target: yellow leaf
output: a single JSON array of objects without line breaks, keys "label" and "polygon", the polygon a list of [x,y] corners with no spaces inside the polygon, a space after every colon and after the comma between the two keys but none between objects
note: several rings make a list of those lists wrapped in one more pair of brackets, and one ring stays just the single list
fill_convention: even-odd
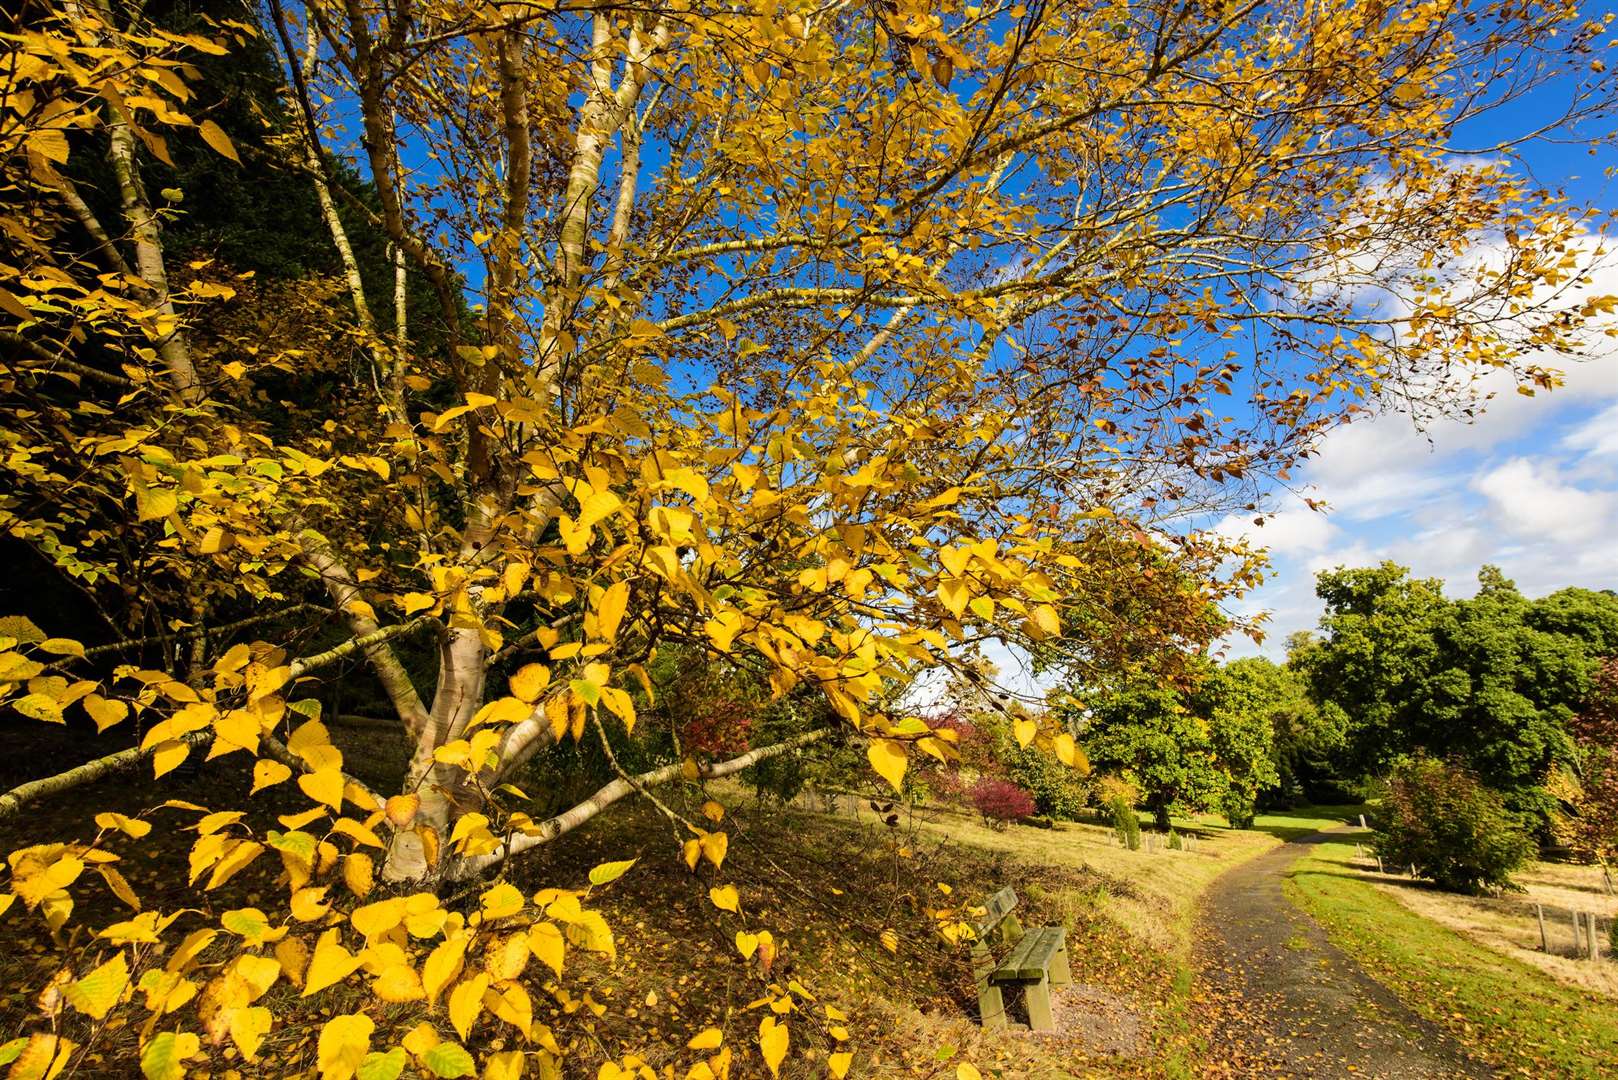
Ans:
[{"label": "yellow leaf", "polygon": [[437,946],[427,958],[423,967],[422,978],[429,1006],[435,1004],[441,992],[462,970],[469,939],[463,937],[444,941]]},{"label": "yellow leaf", "polygon": [[569,704],[567,696],[560,693],[552,696],[545,704],[545,714],[554,740],[559,742],[567,729],[569,717]]},{"label": "yellow leaf", "polygon": [[616,880],[629,870],[637,860],[623,861],[604,863],[593,868],[588,875],[590,883],[594,886],[600,886],[608,884]]},{"label": "yellow leaf", "polygon": [[354,895],[362,898],[369,894],[374,884],[374,867],[371,858],[364,854],[355,852],[344,857],[342,870],[345,883]]},{"label": "yellow leaf", "polygon": [[847,1075],[853,1059],[853,1054],[847,1051],[830,1054],[827,1060],[828,1068],[836,1080],[842,1080]]},{"label": "yellow leaf", "polygon": [[73,1041],[59,1036],[41,1033],[34,1033],[26,1038],[26,1042],[17,1054],[8,1075],[11,1080],[52,1080],[61,1073],[78,1045]]},{"label": "yellow leaf", "polygon": [[1020,718],[1013,721],[1013,728],[1014,736],[1020,748],[1026,748],[1033,742],[1038,730],[1038,723],[1032,719]]},{"label": "yellow leaf", "polygon": [[181,740],[170,739],[158,743],[152,753],[154,777],[160,777],[176,768],[185,760],[189,753],[189,745]]},{"label": "yellow leaf", "polygon": [[418,1059],[424,1058],[427,1053],[441,1041],[437,1033],[430,1022],[422,1021],[403,1037],[401,1044],[410,1054]]},{"label": "yellow leaf", "polygon": [[204,885],[205,891],[211,890],[223,884],[240,871],[252,863],[265,849],[264,845],[255,841],[244,841],[232,847],[214,866],[208,882]]},{"label": "yellow leaf", "polygon": [[486,1057],[482,1080],[521,1080],[524,1072],[525,1055],[520,1049],[490,1054]]},{"label": "yellow leaf", "polygon": [[868,760],[874,770],[887,781],[897,791],[901,790],[902,781],[907,769],[908,759],[904,747],[898,742],[888,739],[873,739],[867,749]]},{"label": "yellow leaf", "polygon": [[197,1055],[200,1049],[200,1038],[194,1033],[163,1032],[151,1038],[142,1049],[140,1059],[141,1069],[147,1080],[182,1080],[185,1071],[183,1062]]},{"label": "yellow leaf", "polygon": [[533,1022],[532,1003],[527,991],[519,983],[512,981],[499,988],[487,990],[483,999],[483,1006],[499,1019],[511,1024],[526,1036]]},{"label": "yellow leaf", "polygon": [[735,935],[735,943],[738,950],[745,959],[750,959],[758,948],[760,940],[757,935],[743,931],[737,931]]},{"label": "yellow leaf", "polygon": [[416,970],[407,963],[399,963],[386,968],[372,983],[373,993],[383,1001],[391,1003],[403,1003],[419,1000],[425,996],[422,982]]},{"label": "yellow leaf", "polygon": [[417,592],[408,592],[400,599],[406,617],[431,608],[438,602],[432,595]]},{"label": "yellow leaf", "polygon": [[177,508],[177,492],[172,489],[137,487],[135,494],[138,520],[147,521],[165,518],[174,513]]},{"label": "yellow leaf", "polygon": [[711,821],[717,824],[722,821],[725,814],[725,808],[719,802],[712,800],[708,800],[702,805],[701,810],[702,814]]},{"label": "yellow leaf", "polygon": [[971,598],[968,583],[965,579],[952,578],[941,581],[936,591],[940,600],[953,617],[960,618]]},{"label": "yellow leaf", "polygon": [[739,894],[736,888],[730,885],[711,888],[709,894],[711,902],[719,909],[739,914]]},{"label": "yellow leaf", "polygon": [[547,666],[537,663],[526,664],[512,675],[509,681],[509,685],[512,696],[530,705],[537,700],[550,681],[551,673]]},{"label": "yellow leaf", "polygon": [[344,785],[344,779],[340,769],[333,767],[299,775],[298,785],[303,792],[312,799],[338,810],[341,809]]},{"label": "yellow leaf", "polygon": [[416,815],[420,806],[420,796],[414,793],[390,796],[386,801],[385,812],[389,824],[396,828],[403,828],[409,825]]},{"label": "yellow leaf", "polygon": [[1082,753],[1078,748],[1071,734],[1062,731],[1053,741],[1055,754],[1064,764],[1077,769],[1087,768],[1088,764]]},{"label": "yellow leaf", "polygon": [[612,492],[607,490],[593,492],[582,502],[578,520],[579,528],[588,529],[619,509],[622,505],[621,500]]},{"label": "yellow leaf", "polygon": [[1060,617],[1053,606],[1046,604],[1042,604],[1034,607],[1030,612],[1030,618],[1035,625],[1043,634],[1053,637],[1058,636],[1061,632],[1061,626]]},{"label": "yellow leaf", "polygon": [[600,638],[610,643],[615,640],[621,623],[626,611],[632,584],[627,580],[619,580],[604,591],[596,607],[597,631]]},{"label": "yellow leaf", "polygon": [[737,633],[742,629],[743,619],[740,613],[730,608],[718,613],[705,623],[704,629],[715,649],[720,652],[728,652]]},{"label": "yellow leaf", "polygon": [[95,821],[98,827],[105,829],[111,828],[121,831],[134,838],[142,838],[151,832],[152,826],[149,822],[142,820],[129,818],[122,814],[107,812],[96,814]]},{"label": "yellow leaf", "polygon": [[759,1036],[759,1045],[761,1054],[773,1077],[779,1075],[779,1069],[786,1056],[789,1042],[789,1033],[786,1025],[777,1021],[774,1016],[766,1016],[760,1021]]},{"label": "yellow leaf", "polygon": [[723,1042],[723,1033],[718,1027],[709,1027],[688,1041],[687,1048],[692,1050],[705,1051],[717,1049]]},{"label": "yellow leaf", "polygon": [[368,942],[389,932],[401,923],[405,917],[407,909],[406,897],[391,897],[384,900],[357,908],[349,915],[350,923]]},{"label": "yellow leaf", "polygon": [[85,711],[95,723],[98,734],[126,718],[129,712],[128,706],[122,701],[106,699],[92,692],[81,701]]},{"label": "yellow leaf", "polygon": [[255,763],[253,773],[253,784],[250,795],[263,789],[283,782],[292,775],[292,770],[281,762],[270,759],[260,759]]},{"label": "yellow leaf", "polygon": [[230,1036],[245,1060],[252,1062],[256,1060],[259,1047],[272,1025],[273,1018],[269,1009],[261,1006],[236,1008],[230,1012],[228,1023]]},{"label": "yellow leaf", "polygon": [[129,975],[124,953],[120,950],[109,960],[100,965],[66,988],[65,997],[76,1010],[100,1021],[118,1001],[129,981]]},{"label": "yellow leaf", "polygon": [[968,1063],[959,1063],[956,1069],[956,1076],[957,1080],[983,1080],[980,1071],[974,1066]]},{"label": "yellow leaf", "polygon": [[487,921],[511,916],[521,911],[524,905],[524,899],[522,893],[509,883],[501,882],[483,893],[480,900],[480,905],[484,919]]},{"label": "yellow leaf", "polygon": [[479,971],[456,985],[450,994],[447,1007],[450,1021],[463,1040],[467,1039],[471,1030],[483,1008],[483,995],[491,983],[487,972]]},{"label": "yellow leaf", "polygon": [[301,996],[306,997],[346,979],[361,966],[362,959],[349,953],[333,938],[324,937],[317,946],[304,973],[304,988]]},{"label": "yellow leaf", "polygon": [[879,936],[879,940],[883,947],[891,953],[898,954],[899,940],[897,933],[892,928],[882,930]]},{"label": "yellow leaf", "polygon": [[699,846],[702,853],[717,869],[721,867],[728,849],[728,835],[722,832],[703,834],[699,839]]},{"label": "yellow leaf", "polygon": [[199,126],[199,134],[212,149],[240,165],[240,160],[235,149],[228,136],[219,125],[210,119],[204,119]]},{"label": "yellow leaf", "polygon": [[551,922],[537,922],[529,928],[527,934],[528,947],[534,956],[553,970],[558,977],[562,974],[565,950],[565,942],[561,931]]},{"label": "yellow leaf", "polygon": [[321,1080],[351,1080],[369,1049],[370,1039],[375,1027],[374,1022],[363,1013],[336,1015],[324,1025],[318,1040],[318,1066]]}]

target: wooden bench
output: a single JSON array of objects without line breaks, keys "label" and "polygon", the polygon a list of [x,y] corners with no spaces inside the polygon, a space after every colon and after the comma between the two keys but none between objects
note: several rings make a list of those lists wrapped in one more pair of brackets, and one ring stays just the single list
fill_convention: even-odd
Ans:
[{"label": "wooden bench", "polygon": [[1003,987],[1022,986],[1031,1030],[1045,1031],[1054,1030],[1049,987],[1071,985],[1072,980],[1065,940],[1066,929],[1056,926],[1037,927],[1025,933],[1014,911],[1020,901],[1010,886],[999,891],[987,902],[985,914],[974,924],[976,939],[972,952],[974,973],[979,996],[981,1022],[985,1028],[1004,1028],[1007,1022]]}]

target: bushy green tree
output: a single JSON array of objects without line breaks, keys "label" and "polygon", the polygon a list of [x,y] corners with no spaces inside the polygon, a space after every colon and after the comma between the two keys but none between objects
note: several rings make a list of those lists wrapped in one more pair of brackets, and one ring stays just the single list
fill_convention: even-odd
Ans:
[{"label": "bushy green tree", "polygon": [[1319,644],[1298,653],[1295,662],[1317,701],[1338,706],[1348,718],[1346,764],[1364,771],[1379,772],[1401,756],[1424,750],[1457,757],[1506,798],[1509,807],[1545,821],[1555,806],[1543,787],[1552,763],[1569,757],[1568,723],[1590,690],[1599,658],[1618,644],[1618,598],[1609,593],[1567,589],[1538,600],[1527,599],[1492,566],[1481,569],[1479,593],[1467,600],[1446,600],[1437,581],[1411,578],[1405,568],[1386,562],[1379,567],[1328,571],[1317,578],[1317,592],[1327,604]]},{"label": "bushy green tree", "polygon": [[1246,658],[1212,671],[1192,701],[1198,713],[1206,719],[1211,749],[1225,781],[1217,806],[1234,827],[1246,828],[1252,825],[1260,792],[1278,786],[1276,734],[1278,714],[1297,703],[1300,688],[1295,676],[1265,658]]},{"label": "bushy green tree", "polygon": [[1476,774],[1460,765],[1422,755],[1402,762],[1394,771],[1373,814],[1375,853],[1396,866],[1413,866],[1417,874],[1452,892],[1474,893],[1512,888],[1510,875],[1528,859],[1535,848],[1529,836],[1498,793],[1486,786]]},{"label": "bushy green tree", "polygon": [[1159,828],[1168,829],[1170,809],[1177,805],[1203,810],[1215,804],[1226,788],[1225,778],[1218,767],[1208,725],[1192,711],[1184,694],[1174,687],[1142,680],[1092,694],[1082,715],[1075,718],[1081,744],[1094,768],[1116,771],[1131,779],[1138,787]]}]

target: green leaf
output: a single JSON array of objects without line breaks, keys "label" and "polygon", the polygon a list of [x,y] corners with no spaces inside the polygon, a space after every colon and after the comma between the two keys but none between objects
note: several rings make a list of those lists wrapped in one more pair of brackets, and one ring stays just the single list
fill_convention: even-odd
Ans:
[{"label": "green leaf", "polygon": [[0,1045],[0,1065],[9,1064],[17,1058],[29,1041],[27,1036],[22,1036]]},{"label": "green leaf", "polygon": [[612,862],[601,864],[592,869],[589,874],[589,880],[592,885],[597,886],[605,885],[619,878],[631,868],[637,860]]},{"label": "green leaf", "polygon": [[396,1047],[386,1053],[374,1051],[368,1053],[359,1065],[356,1075],[357,1080],[395,1080],[401,1073],[407,1061],[407,1053],[403,1047]]},{"label": "green leaf", "polygon": [[424,1062],[428,1069],[436,1076],[444,1078],[454,1078],[473,1075],[475,1071],[475,1065],[469,1053],[459,1044],[451,1042],[440,1042],[425,1054]]},{"label": "green leaf", "polygon": [[197,1035],[190,1033],[163,1032],[153,1037],[141,1051],[140,1063],[142,1072],[148,1080],[182,1080],[185,1071],[183,1061],[197,1054],[200,1048],[200,1041]]}]

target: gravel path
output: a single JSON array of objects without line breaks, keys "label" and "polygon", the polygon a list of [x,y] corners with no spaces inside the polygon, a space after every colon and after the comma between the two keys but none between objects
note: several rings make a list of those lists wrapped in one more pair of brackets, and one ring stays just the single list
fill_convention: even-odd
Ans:
[{"label": "gravel path", "polygon": [[1198,1009],[1210,1047],[1208,1077],[1386,1078],[1392,1080],[1489,1077],[1491,1071],[1466,1059],[1459,1046],[1407,1009],[1327,940],[1321,928],[1284,896],[1283,883],[1287,870],[1315,844],[1333,837],[1319,833],[1284,845],[1223,875],[1209,892],[1200,914]]}]

